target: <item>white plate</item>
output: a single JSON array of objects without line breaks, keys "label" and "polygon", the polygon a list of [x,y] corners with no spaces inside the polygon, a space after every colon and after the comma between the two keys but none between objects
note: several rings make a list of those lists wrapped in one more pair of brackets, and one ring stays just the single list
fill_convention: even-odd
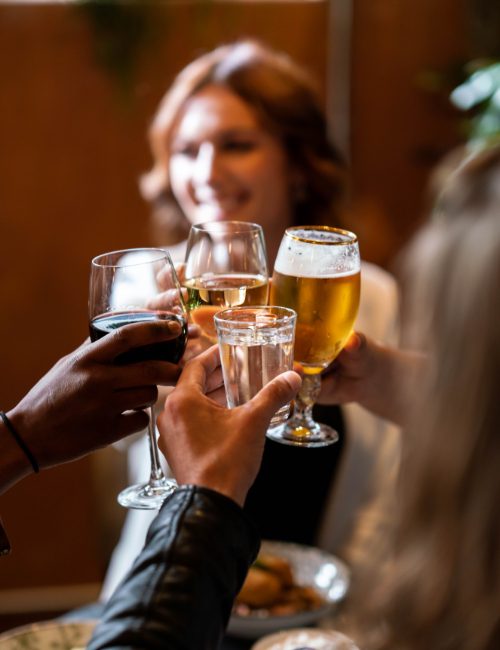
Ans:
[{"label": "white plate", "polygon": [[60,622],[51,620],[19,627],[0,634],[0,650],[71,650],[75,648],[85,648],[92,634],[97,621]]},{"label": "white plate", "polygon": [[246,616],[240,616],[233,614],[230,619],[227,632],[232,635],[247,638],[255,638],[285,629],[307,626],[319,620],[331,611],[335,604],[342,600],[347,592],[350,580],[349,571],[346,565],[334,556],[317,548],[282,542],[263,541],[261,547],[262,552],[282,557],[290,562],[296,583],[302,586],[312,586],[318,591],[325,601],[325,605],[316,609],[286,616],[265,616],[254,614]]},{"label": "white plate", "polygon": [[300,647],[307,648],[313,650],[359,650],[353,641],[339,632],[331,630],[322,630],[310,628],[299,629],[281,632],[265,637],[252,646],[251,650],[296,650]]}]

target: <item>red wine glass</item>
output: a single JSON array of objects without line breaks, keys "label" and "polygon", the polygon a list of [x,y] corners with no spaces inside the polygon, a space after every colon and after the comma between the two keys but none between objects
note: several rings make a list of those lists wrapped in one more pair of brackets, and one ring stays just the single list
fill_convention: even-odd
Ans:
[{"label": "red wine glass", "polygon": [[[187,316],[181,289],[175,270],[168,252],[162,249],[148,248],[139,248],[110,252],[95,257],[91,263],[89,302],[89,323],[91,340],[95,341],[116,329],[128,324],[156,320],[176,320],[181,326],[181,334],[174,339],[155,344],[138,347],[118,357],[115,363],[124,364],[148,360],[161,360],[177,363],[184,352],[187,336]],[[150,477],[147,483],[129,486],[118,495],[118,502],[126,508],[158,509],[163,501],[177,486],[175,480],[166,478],[161,468],[155,430],[154,407],[150,407],[148,433],[151,464]]]}]

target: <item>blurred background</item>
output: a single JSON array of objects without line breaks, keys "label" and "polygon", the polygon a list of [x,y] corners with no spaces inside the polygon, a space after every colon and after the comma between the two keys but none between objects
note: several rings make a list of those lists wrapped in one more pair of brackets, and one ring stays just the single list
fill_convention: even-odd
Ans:
[{"label": "blurred background", "polygon": [[[151,164],[146,131],[158,102],[176,73],[193,58],[217,44],[251,35],[291,54],[317,78],[329,117],[332,134],[350,163],[355,227],[360,237],[362,256],[389,269],[423,216],[425,184],[435,163],[454,146],[467,139],[493,137],[499,132],[500,82],[498,50],[500,13],[497,2],[454,0],[284,0],[264,1],[174,0],[166,2],[135,2],[0,3],[0,296],[1,409],[8,410],[59,357],[73,349],[87,336],[87,304],[89,261],[98,252],[152,244],[148,207],[139,196],[138,178]],[[26,479],[1,498],[0,512],[14,551],[0,561],[0,631],[31,620],[46,618],[96,599],[122,514],[114,499],[124,476],[109,473],[111,449],[88,458]]]}]

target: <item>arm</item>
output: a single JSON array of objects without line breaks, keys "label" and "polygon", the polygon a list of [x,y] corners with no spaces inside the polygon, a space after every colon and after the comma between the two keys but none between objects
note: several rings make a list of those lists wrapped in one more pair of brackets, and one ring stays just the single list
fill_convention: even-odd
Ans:
[{"label": "arm", "polygon": [[[87,343],[58,362],[7,415],[14,428],[25,443],[41,469],[74,459],[147,426],[148,416],[142,409],[154,403],[157,397],[156,384],[174,383],[180,371],[174,364],[153,361],[123,365],[114,365],[114,358],[130,349],[172,338],[177,334],[178,324],[160,322],[130,325],[119,329],[94,343]],[[4,423],[0,420],[0,493],[32,471],[30,462]]]},{"label": "arm", "polygon": [[340,404],[356,402],[373,413],[400,425],[404,423],[410,406],[413,387],[426,366],[426,356],[420,352],[401,350],[380,344],[360,333],[353,333],[341,353],[322,377],[322,389],[318,402],[325,404]]},{"label": "arm", "polygon": [[234,597],[241,588],[249,566],[256,556],[259,545],[257,533],[239,506],[231,500],[216,492],[191,485],[180,487],[164,504],[149,530],[145,546],[126,579],[108,602],[101,622],[88,646],[88,650],[160,648],[194,650],[218,648],[230,615]]},{"label": "arm", "polygon": [[294,397],[300,385],[300,379],[294,372],[287,372],[273,380],[245,405],[229,410],[215,400],[222,385],[218,348],[212,347],[187,364],[158,421],[160,444],[181,487],[166,501],[148,533],[146,545],[129,574],[107,604],[101,624],[97,627],[89,647],[93,650],[108,648],[214,650],[218,647],[230,614],[233,601],[258,550],[257,536],[241,507],[258,470],[263,450],[266,429],[274,412]]}]

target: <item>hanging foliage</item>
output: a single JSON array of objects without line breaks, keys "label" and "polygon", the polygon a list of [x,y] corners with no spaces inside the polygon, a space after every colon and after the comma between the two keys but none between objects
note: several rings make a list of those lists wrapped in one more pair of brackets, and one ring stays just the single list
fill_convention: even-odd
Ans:
[{"label": "hanging foliage", "polygon": [[94,52],[97,64],[107,71],[118,84],[122,92],[128,94],[132,86],[136,66],[138,62],[141,49],[153,40],[156,33],[152,4],[145,2],[125,2],[117,0],[77,0],[76,8],[88,21],[92,32]]}]

